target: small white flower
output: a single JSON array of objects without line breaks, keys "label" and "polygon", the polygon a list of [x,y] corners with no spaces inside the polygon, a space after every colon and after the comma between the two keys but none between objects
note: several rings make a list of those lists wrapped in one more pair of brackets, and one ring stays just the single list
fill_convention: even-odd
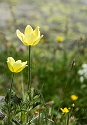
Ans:
[{"label": "small white flower", "polygon": [[83,70],[85,68],[87,68],[87,64],[83,64],[82,66]]},{"label": "small white flower", "polygon": [[79,70],[78,73],[79,75],[83,75],[84,71],[83,73],[83,70]]},{"label": "small white flower", "polygon": [[78,73],[80,76],[80,82],[83,82],[85,78],[86,80],[87,78],[87,64],[82,64],[82,69],[78,71]]},{"label": "small white flower", "polygon": [[84,80],[84,77],[82,75],[80,78],[80,79],[81,84]]},{"label": "small white flower", "polygon": [[84,78],[87,79],[87,72],[84,73]]}]

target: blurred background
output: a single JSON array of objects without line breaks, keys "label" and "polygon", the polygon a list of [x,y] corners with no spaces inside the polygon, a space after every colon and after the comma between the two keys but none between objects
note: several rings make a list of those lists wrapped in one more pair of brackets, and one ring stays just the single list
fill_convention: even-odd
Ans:
[{"label": "blurred background", "polygon": [[[40,42],[37,46],[32,47],[31,54],[32,58],[31,62],[32,66],[32,87],[38,88],[42,90],[45,100],[48,101],[53,100],[57,106],[62,104],[63,105],[68,105],[72,102],[69,95],[76,94],[78,97],[78,103],[76,104],[80,104],[87,105],[85,102],[87,99],[86,94],[87,96],[87,73],[84,77],[84,72],[82,73],[78,71],[82,69],[82,65],[87,63],[87,27],[86,29],[87,23],[87,1],[85,0],[30,0],[0,0],[0,95],[5,95],[10,85],[11,78],[11,74],[8,68],[6,63],[7,57],[11,56],[16,60],[20,59],[23,61],[27,61],[27,49],[16,36],[16,29],[19,29],[22,33],[27,25],[31,25],[34,29],[36,26],[40,26],[40,31],[44,36]],[[21,97],[21,77],[20,73],[15,75],[15,79],[14,88]],[[23,72],[24,78],[23,80],[25,85],[25,91],[27,87],[27,67]],[[84,68],[87,69],[87,66]]]}]

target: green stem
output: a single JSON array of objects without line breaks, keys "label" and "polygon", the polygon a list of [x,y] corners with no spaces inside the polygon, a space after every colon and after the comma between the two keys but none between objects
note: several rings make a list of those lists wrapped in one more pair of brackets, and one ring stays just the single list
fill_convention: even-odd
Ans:
[{"label": "green stem", "polygon": [[[28,49],[28,91],[30,91],[31,85],[31,46],[29,44]],[[28,123],[26,124],[30,125],[30,121],[29,112],[27,112],[27,119],[26,119]],[[30,109],[30,106],[29,107]]]},{"label": "green stem", "polygon": [[31,46],[29,46],[28,49],[28,91],[30,89],[31,83]]},{"label": "green stem", "polygon": [[23,100],[25,101],[24,91],[24,87],[23,78],[23,72],[21,72],[21,81],[22,85],[21,83],[22,88],[22,92]]},{"label": "green stem", "polygon": [[66,125],[69,125],[69,114],[67,114],[66,119]]},{"label": "green stem", "polygon": [[45,117],[45,121],[46,125],[48,124],[47,119],[47,108],[46,106]]},{"label": "green stem", "polygon": [[14,73],[12,73],[12,79],[10,89],[10,94],[12,92],[13,86],[13,85]]},{"label": "green stem", "polygon": [[14,73],[12,73],[12,78],[10,88],[9,98],[8,109],[8,125],[10,125],[11,115],[11,97],[12,93],[13,83]]}]

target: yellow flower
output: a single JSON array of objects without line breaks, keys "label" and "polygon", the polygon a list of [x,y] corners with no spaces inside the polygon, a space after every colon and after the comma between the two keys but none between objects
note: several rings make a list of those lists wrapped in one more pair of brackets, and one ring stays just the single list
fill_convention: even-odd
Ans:
[{"label": "yellow flower", "polygon": [[74,101],[78,99],[78,96],[74,95],[71,95],[70,98]]},{"label": "yellow flower", "polygon": [[11,72],[17,73],[22,71],[27,65],[26,66],[27,62],[28,61],[24,62],[23,62],[20,60],[15,61],[12,57],[8,57],[7,60],[8,67]]},{"label": "yellow flower", "polygon": [[60,110],[64,113],[68,113],[70,111],[65,107],[64,109],[60,108]]},{"label": "yellow flower", "polygon": [[58,42],[60,42],[64,41],[64,38],[60,36],[59,36],[56,38]]},{"label": "yellow flower", "polygon": [[38,25],[34,31],[33,28],[29,25],[27,25],[25,29],[24,34],[22,33],[17,29],[16,31],[18,38],[22,41],[24,45],[29,46],[34,46],[39,43],[40,39],[44,36],[42,34],[40,37],[40,31]]}]

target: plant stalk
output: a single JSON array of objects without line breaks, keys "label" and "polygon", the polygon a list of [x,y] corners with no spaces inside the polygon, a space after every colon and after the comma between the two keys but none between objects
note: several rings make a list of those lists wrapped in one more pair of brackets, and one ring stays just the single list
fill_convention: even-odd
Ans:
[{"label": "plant stalk", "polygon": [[13,85],[14,73],[12,73],[12,78],[10,88],[9,98],[8,109],[8,125],[10,125],[11,121],[10,123],[11,119],[11,98]]},{"label": "plant stalk", "polygon": [[31,84],[31,46],[29,46],[28,49],[28,90],[30,90]]},{"label": "plant stalk", "polygon": [[21,72],[21,81],[22,85],[21,83],[22,88],[22,92],[23,100],[25,101],[24,91],[24,87],[23,78],[23,72]]},{"label": "plant stalk", "polygon": [[66,125],[69,125],[69,114],[67,114],[66,119]]}]

